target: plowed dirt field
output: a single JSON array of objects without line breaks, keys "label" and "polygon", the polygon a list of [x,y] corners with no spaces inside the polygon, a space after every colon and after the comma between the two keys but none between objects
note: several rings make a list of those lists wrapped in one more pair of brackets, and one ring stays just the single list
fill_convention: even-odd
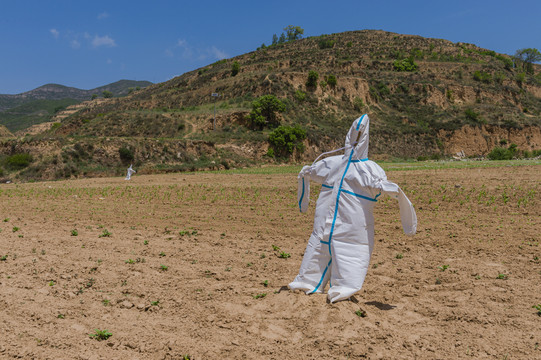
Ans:
[{"label": "plowed dirt field", "polygon": [[[541,359],[541,317],[533,306],[541,304],[541,165],[497,168],[389,171],[387,177],[401,186],[417,209],[418,233],[411,238],[402,233],[397,201],[382,197],[376,206],[376,246],[364,287],[350,300],[329,305],[325,294],[307,295],[285,289],[298,271],[311,229],[318,189],[314,184],[309,214],[300,214],[296,205],[296,174],[181,174],[133,176],[131,182],[118,178],[106,178],[0,185],[0,358],[47,359],[500,359]],[[100,342],[98,332],[113,334]]]}]

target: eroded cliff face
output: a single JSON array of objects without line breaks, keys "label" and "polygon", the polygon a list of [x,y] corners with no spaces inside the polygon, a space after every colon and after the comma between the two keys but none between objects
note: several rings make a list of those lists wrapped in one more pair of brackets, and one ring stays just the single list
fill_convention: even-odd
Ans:
[{"label": "eroded cliff face", "polygon": [[465,126],[458,130],[452,132],[443,130],[439,132],[438,137],[443,144],[444,153],[451,155],[463,151],[466,156],[473,156],[477,155],[484,156],[505,141],[508,144],[516,144],[518,149],[531,151],[541,149],[541,128],[535,127],[527,127],[520,129],[484,125],[480,127]]}]

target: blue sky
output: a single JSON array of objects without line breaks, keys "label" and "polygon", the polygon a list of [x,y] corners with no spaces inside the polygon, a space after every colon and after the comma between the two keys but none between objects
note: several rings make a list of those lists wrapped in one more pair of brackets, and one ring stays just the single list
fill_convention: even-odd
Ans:
[{"label": "blue sky", "polygon": [[273,34],[280,35],[284,27],[290,24],[304,28],[304,37],[355,30],[374,29],[470,43],[502,53],[511,54],[522,48],[541,48],[541,1],[533,0],[406,1],[319,1],[239,1],[107,0],[0,0],[0,94],[15,94],[30,90],[50,82],[85,89],[90,89],[123,79],[161,82],[216,61],[253,51],[263,43],[270,44]]}]

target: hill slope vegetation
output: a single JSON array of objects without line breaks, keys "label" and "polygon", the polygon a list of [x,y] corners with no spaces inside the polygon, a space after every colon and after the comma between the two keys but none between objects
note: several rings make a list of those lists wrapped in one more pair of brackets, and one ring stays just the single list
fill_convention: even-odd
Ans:
[{"label": "hill slope vegetation", "polygon": [[[520,155],[541,148],[541,76],[537,65],[525,70],[509,56],[468,44],[379,31],[364,30],[308,38],[267,47],[230,59],[221,60],[163,83],[155,84],[124,97],[89,103],[60,121],[48,131],[33,137],[30,143],[9,145],[9,151],[34,151],[45,148],[56,149],[56,155],[42,156],[41,165],[48,168],[50,177],[93,175],[113,170],[119,173],[126,164],[133,162],[145,172],[238,166],[275,161],[299,161],[312,158],[319,152],[342,146],[345,134],[354,118],[368,112],[372,120],[370,156],[375,159],[402,158],[438,158],[460,152],[467,156],[487,155],[494,147],[516,144]],[[255,101],[265,95],[272,95],[284,105],[283,112],[275,113],[275,121],[265,126],[255,126],[253,119]],[[300,129],[307,137],[290,152],[281,152],[267,140],[277,126]],[[8,144],[1,150],[7,155]],[[28,170],[27,176],[37,172]]]}]

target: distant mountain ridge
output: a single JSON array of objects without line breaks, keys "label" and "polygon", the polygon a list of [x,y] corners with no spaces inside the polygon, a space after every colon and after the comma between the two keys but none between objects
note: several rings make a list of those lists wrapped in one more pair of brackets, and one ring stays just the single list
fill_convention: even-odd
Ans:
[{"label": "distant mountain ridge", "polygon": [[112,92],[115,97],[127,95],[131,89],[147,87],[153,83],[147,81],[121,80],[116,82],[88,90],[79,89],[74,87],[70,87],[58,84],[46,84],[30,91],[12,95],[8,94],[0,94],[0,111],[4,111],[11,108],[18,106],[33,100],[59,100],[68,98],[81,101],[90,100],[93,94],[101,96],[104,90]]},{"label": "distant mountain ridge", "polygon": [[127,95],[132,91],[144,88],[152,84],[148,81],[121,80],[116,82],[88,90],[82,90],[77,88],[56,84],[46,84],[35,89],[23,93],[12,95],[0,95],[0,125],[4,125],[9,131],[14,132],[22,130],[34,125],[50,121],[52,116],[58,111],[75,104],[90,100],[94,96],[103,97],[103,91],[111,92],[113,97],[122,97]]}]

